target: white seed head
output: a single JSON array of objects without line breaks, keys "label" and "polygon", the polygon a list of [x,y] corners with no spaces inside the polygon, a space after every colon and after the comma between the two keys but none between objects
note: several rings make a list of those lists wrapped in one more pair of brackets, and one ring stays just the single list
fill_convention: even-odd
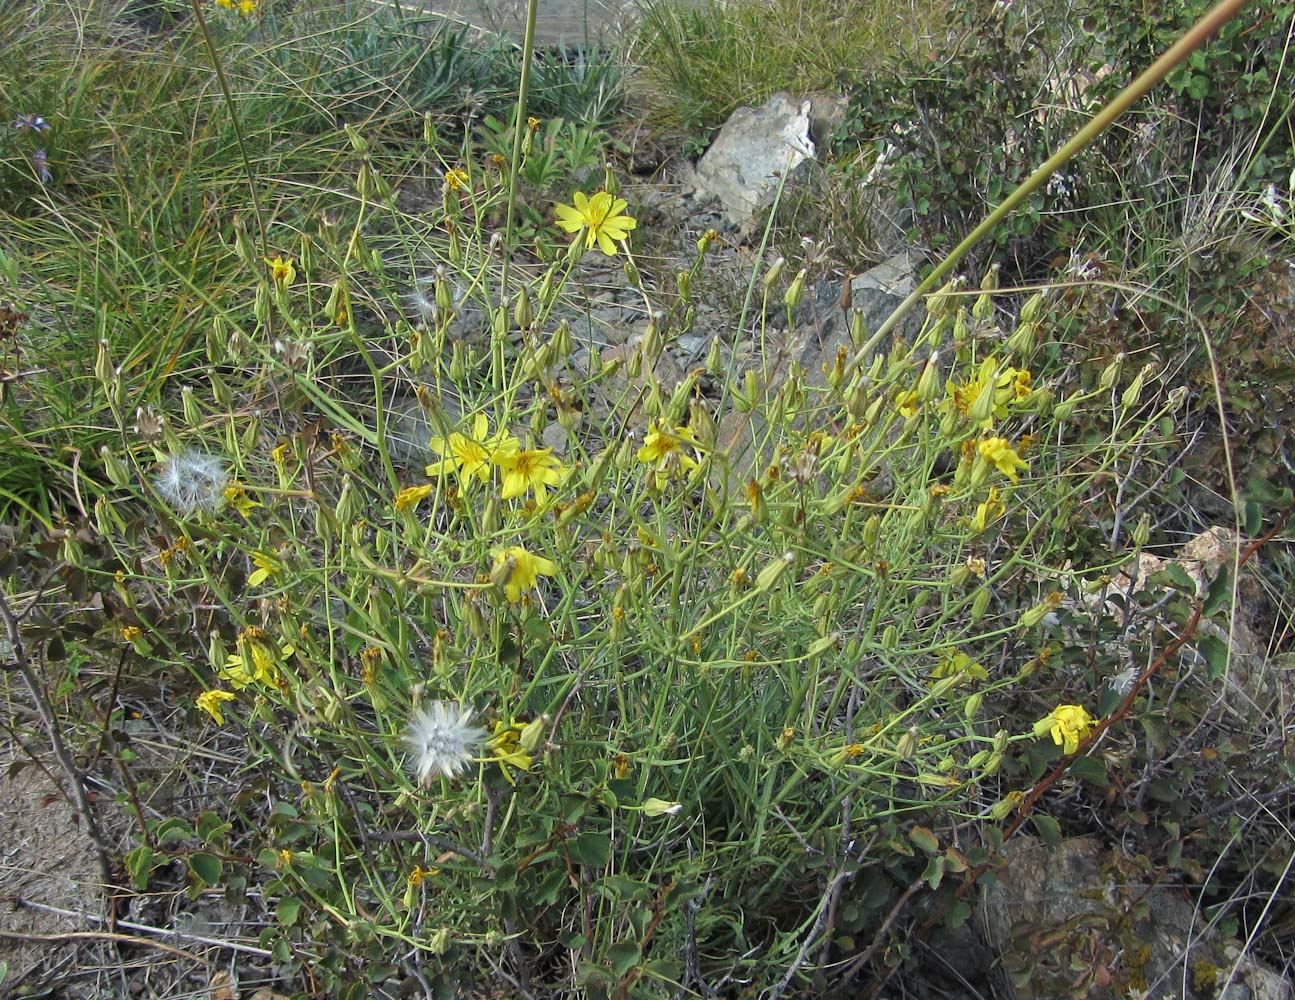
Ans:
[{"label": "white seed head", "polygon": [[154,483],[156,491],[179,513],[187,516],[198,510],[213,510],[221,504],[229,476],[223,464],[218,458],[193,451],[189,451],[167,458]]},{"label": "white seed head", "polygon": [[471,765],[477,745],[485,739],[485,733],[471,724],[472,710],[451,702],[433,701],[416,710],[404,737],[413,754],[412,766],[420,783],[427,786],[438,773],[448,779],[454,779]]}]

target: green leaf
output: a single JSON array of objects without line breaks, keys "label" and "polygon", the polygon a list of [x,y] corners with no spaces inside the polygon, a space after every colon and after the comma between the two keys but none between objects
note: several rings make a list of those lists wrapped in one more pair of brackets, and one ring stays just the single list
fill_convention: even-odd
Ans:
[{"label": "green leaf", "polygon": [[1212,635],[1199,636],[1197,643],[1198,650],[1207,663],[1208,669],[1208,675],[1211,681],[1216,681],[1223,675],[1227,667],[1229,651],[1228,645],[1222,638]]},{"label": "green leaf", "polygon": [[197,836],[203,842],[211,846],[217,838],[222,838],[225,833],[232,829],[232,824],[225,821],[216,813],[209,811],[204,811],[199,817],[197,824]]},{"label": "green leaf", "polygon": [[285,896],[280,899],[276,910],[279,922],[285,927],[291,927],[298,921],[303,907],[301,900],[295,897]]},{"label": "green leaf", "polygon": [[223,869],[223,864],[220,859],[209,853],[198,852],[189,857],[189,866],[194,875],[208,886],[218,885]]},{"label": "green leaf", "polygon": [[1232,584],[1232,564],[1225,564],[1210,585],[1202,609],[1203,617],[1213,617],[1222,606],[1231,601],[1233,589]]},{"label": "green leaf", "polygon": [[682,964],[670,958],[658,958],[647,962],[644,967],[644,971],[655,978],[661,979],[671,983],[677,983],[683,973]]},{"label": "green leaf", "polygon": [[138,891],[147,891],[150,874],[160,861],[149,846],[140,846],[127,854],[124,860],[133,887]]},{"label": "green leaf", "polygon": [[1032,823],[1042,839],[1049,847],[1055,848],[1059,847],[1062,841],[1061,828],[1057,821],[1051,817],[1043,814],[1034,814],[1031,818]]},{"label": "green leaf", "polygon": [[1160,570],[1150,576],[1148,581],[1160,585],[1168,585],[1180,590],[1190,593],[1194,593],[1197,585],[1181,566],[1176,563],[1168,563]]},{"label": "green leaf", "polygon": [[1258,502],[1251,500],[1244,503],[1244,530],[1247,535],[1253,537],[1258,535],[1262,532],[1263,522],[1263,508]]},{"label": "green leaf", "polygon": [[1076,759],[1070,767],[1070,775],[1101,788],[1106,788],[1108,784],[1105,762],[1101,758],[1094,756],[1083,756]]},{"label": "green leaf", "polygon": [[929,854],[936,854],[939,850],[939,841],[935,834],[928,828],[919,825],[912,828],[909,832],[909,838],[918,848]]},{"label": "green leaf", "polygon": [[189,823],[184,818],[172,817],[165,820],[157,826],[154,832],[155,841],[157,845],[163,847],[174,844],[193,838],[195,834]]},{"label": "green leaf", "polygon": [[926,867],[921,876],[922,880],[927,882],[930,888],[934,890],[938,888],[945,872],[944,857],[939,855],[929,858]]},{"label": "green leaf", "polygon": [[965,924],[972,914],[972,909],[969,903],[962,899],[956,899],[949,908],[944,918],[943,924],[951,930],[957,930]]},{"label": "green leaf", "polygon": [[598,867],[604,866],[610,861],[611,847],[610,837],[606,834],[587,832],[580,834],[570,842],[569,851],[572,862],[579,865]]},{"label": "green leaf", "polygon": [[611,945],[607,950],[607,958],[615,975],[623,978],[639,961],[641,954],[640,944],[636,941],[624,941]]}]

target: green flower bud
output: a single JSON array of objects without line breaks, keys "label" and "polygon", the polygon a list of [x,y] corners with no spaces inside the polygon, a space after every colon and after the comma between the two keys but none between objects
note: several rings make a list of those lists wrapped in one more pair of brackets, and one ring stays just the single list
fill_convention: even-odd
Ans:
[{"label": "green flower bud", "polygon": [[1082,397],[1082,391],[1076,390],[1064,400],[1056,404],[1053,411],[1053,418],[1060,423],[1068,422],[1073,416]]},{"label": "green flower bud", "polygon": [[768,591],[792,564],[795,558],[794,553],[788,550],[764,567],[758,574],[754,585],[757,592],[763,592]]},{"label": "green flower bud", "polygon": [[918,399],[924,402],[936,399],[942,392],[942,385],[939,374],[938,351],[933,351],[927,360],[916,383],[915,390]]},{"label": "green flower bud", "polygon": [[807,276],[807,270],[803,268],[799,270],[784,294],[784,302],[787,307],[793,309],[799,305],[803,298]]},{"label": "green flower bud", "polygon": [[983,587],[977,591],[972,603],[969,614],[970,621],[973,623],[979,622],[984,616],[988,608],[991,598],[991,594],[988,587]]},{"label": "green flower bud", "polygon": [[1126,356],[1123,352],[1119,352],[1106,366],[1099,377],[1099,385],[1102,390],[1110,390],[1118,380]]},{"label": "green flower bud", "polygon": [[514,305],[514,319],[518,328],[522,330],[528,329],[534,321],[535,315],[527,288],[523,285],[518,291]]},{"label": "green flower bud", "polygon": [[867,333],[863,311],[858,309],[851,309],[849,325],[849,334],[852,345],[856,351],[861,349],[867,341]]},{"label": "green flower bud", "polygon": [[117,458],[108,445],[102,445],[99,450],[99,454],[109,481],[115,486],[123,488],[130,484],[133,478],[130,469],[124,462]]},{"label": "green flower bud", "polygon": [[1044,297],[1042,292],[1036,292],[1023,305],[1019,317],[1021,323],[1037,323],[1042,319],[1044,304]]},{"label": "green flower bud", "polygon": [[779,255],[771,264],[763,279],[763,283],[766,290],[768,290],[773,286],[780,276],[785,266],[785,259]]}]

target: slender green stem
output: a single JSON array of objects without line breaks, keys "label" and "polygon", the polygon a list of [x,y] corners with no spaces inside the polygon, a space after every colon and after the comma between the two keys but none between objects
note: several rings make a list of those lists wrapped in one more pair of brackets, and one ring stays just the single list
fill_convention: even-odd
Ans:
[{"label": "slender green stem", "polygon": [[527,0],[526,20],[524,29],[522,58],[515,115],[513,143],[507,194],[501,303],[506,305],[508,292],[508,273],[510,256],[514,246],[514,234],[517,182],[522,157],[523,133],[525,126],[531,66],[533,59],[538,0]]},{"label": "slender green stem", "polygon": [[189,0],[195,16],[203,42],[216,75],[231,121],[248,183],[251,204],[258,224],[262,253],[268,252],[268,239],[263,214],[260,207],[254,173],[247,150],[240,121],[224,71],[199,0]]},{"label": "slender green stem", "polygon": [[[876,332],[879,338],[891,333],[919,300],[940,283],[974,245],[991,232],[1054,173],[1089,145],[1119,117],[1160,82],[1182,61],[1239,12],[1248,0],[1222,0],[1103,109],[1082,129],[1024,181],[964,239],[947,256],[890,315]],[[856,372],[865,360],[861,351],[852,359],[852,367]]]}]

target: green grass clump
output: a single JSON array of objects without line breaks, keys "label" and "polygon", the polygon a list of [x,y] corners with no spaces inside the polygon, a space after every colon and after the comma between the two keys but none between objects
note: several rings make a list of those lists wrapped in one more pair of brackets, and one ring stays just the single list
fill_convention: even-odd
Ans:
[{"label": "green grass clump", "polygon": [[930,35],[949,6],[946,0],[908,0],[844,7],[829,0],[719,3],[707,2],[697,5],[676,0],[655,0],[647,4],[631,51],[649,88],[651,115],[661,125],[698,138],[702,145],[739,105],[760,103],[779,90],[839,92],[845,82],[868,75],[903,53],[921,54],[930,49]]}]

